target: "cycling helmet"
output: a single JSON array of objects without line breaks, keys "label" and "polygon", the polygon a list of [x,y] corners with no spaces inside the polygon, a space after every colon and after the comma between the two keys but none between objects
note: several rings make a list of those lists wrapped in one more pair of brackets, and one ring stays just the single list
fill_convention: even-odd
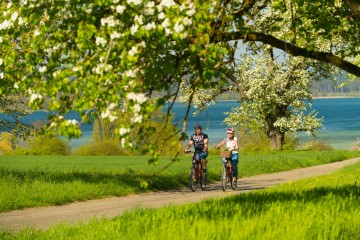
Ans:
[{"label": "cycling helmet", "polygon": [[197,122],[194,126],[194,130],[195,129],[199,128],[202,129],[202,125],[198,123]]},{"label": "cycling helmet", "polygon": [[226,132],[229,133],[235,134],[233,133],[235,132],[233,128],[228,128]]}]

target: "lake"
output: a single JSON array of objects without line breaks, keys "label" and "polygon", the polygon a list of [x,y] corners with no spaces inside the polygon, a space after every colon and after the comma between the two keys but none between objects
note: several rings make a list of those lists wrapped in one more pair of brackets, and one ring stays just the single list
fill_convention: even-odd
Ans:
[{"label": "lake", "polygon": [[[360,136],[360,98],[320,98],[313,101],[313,108],[320,113],[317,115],[324,118],[324,126],[317,138],[320,140],[329,144],[336,149],[350,149]],[[214,144],[220,141],[225,135],[225,131],[227,127],[222,121],[226,117],[225,112],[231,111],[231,108],[238,106],[240,104],[235,101],[221,101],[211,107],[206,111],[200,112],[198,116],[193,116],[193,110],[189,115],[186,132],[189,136],[193,131],[193,126],[197,121],[203,125],[203,131],[209,134],[210,144]],[[79,139],[74,139],[70,141],[73,148],[77,148],[81,144],[92,142],[92,125],[85,125],[82,127],[83,133],[83,137]],[[182,119],[186,111],[186,104],[176,103],[173,108],[174,114],[174,123]],[[45,112],[35,112],[35,113],[23,119],[27,122],[32,122],[38,120],[43,120],[47,118]],[[71,113],[66,116],[69,118],[78,118],[77,113]],[[301,140],[306,140],[306,134],[301,134]]]}]

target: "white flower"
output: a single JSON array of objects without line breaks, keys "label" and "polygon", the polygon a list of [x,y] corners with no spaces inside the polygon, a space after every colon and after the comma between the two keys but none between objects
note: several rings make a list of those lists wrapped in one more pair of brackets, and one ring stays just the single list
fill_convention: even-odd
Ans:
[{"label": "white flower", "polygon": [[172,8],[171,7],[176,5],[176,3],[172,0],[162,0],[160,4],[162,6],[164,6],[168,8]]},{"label": "white flower", "polygon": [[186,16],[183,20],[184,25],[191,25],[192,24],[192,20],[187,17]]},{"label": "white flower", "polygon": [[174,28],[175,32],[179,33],[183,31],[184,30],[184,26],[182,24],[176,23],[175,22]]},{"label": "white flower", "polygon": [[137,31],[139,27],[138,25],[132,25],[132,27],[130,29],[131,35],[134,35]]},{"label": "white flower", "polygon": [[[145,41],[143,41],[139,43],[138,46],[141,47],[145,48],[146,46],[146,45]],[[1,64],[0,63],[0,65],[1,65]]]},{"label": "white flower", "polygon": [[190,16],[194,15],[195,11],[194,7],[193,9],[190,9],[189,12],[188,10],[186,14],[189,16]]},{"label": "white flower", "polygon": [[140,25],[144,24],[143,23],[142,17],[143,18],[141,15],[137,15],[136,17],[135,15],[134,22],[139,24]]},{"label": "white flower", "polygon": [[148,31],[156,28],[156,24],[153,22],[149,23],[145,25],[145,30],[147,30]]},{"label": "white flower", "polygon": [[7,29],[11,27],[12,23],[10,21],[6,20],[4,22],[0,24],[0,30]]},{"label": "white flower", "polygon": [[131,120],[132,123],[141,123],[143,119],[143,116],[141,115],[135,114],[133,118]]},{"label": "white flower", "polygon": [[18,83],[17,82],[13,84],[15,85],[13,87],[16,89],[20,88],[19,87]]},{"label": "white flower", "polygon": [[68,119],[66,123],[67,127],[69,125],[77,125],[78,123],[79,122],[75,119],[70,119],[69,120]]},{"label": "white flower", "polygon": [[47,67],[45,66],[41,66],[38,71],[41,73],[46,72],[47,71]]},{"label": "white flower", "polygon": [[134,112],[135,113],[139,113],[141,110],[141,108],[139,104],[135,104],[134,107],[133,113]]},{"label": "white flower", "polygon": [[135,46],[134,45],[128,53],[130,56],[133,56],[137,54],[138,52]]},{"label": "white flower", "polygon": [[165,12],[161,12],[158,16],[159,19],[161,20],[165,18],[167,16],[163,13]]},{"label": "white flower", "polygon": [[13,22],[17,19],[18,15],[18,12],[16,11],[12,14],[11,19]]},{"label": "white flower", "polygon": [[121,37],[121,34],[116,31],[115,31],[111,33],[110,37],[111,39],[115,39]]},{"label": "white flower", "polygon": [[121,138],[121,143],[123,149],[125,147],[126,139],[125,138]]},{"label": "white flower", "polygon": [[120,136],[122,136],[128,133],[130,133],[130,128],[120,128],[119,131]]},{"label": "white flower", "polygon": [[1,72],[0,75],[0,79],[4,79],[4,72]]},{"label": "white flower", "polygon": [[34,36],[39,36],[40,34],[40,32],[37,28],[34,32]]},{"label": "white flower", "polygon": [[0,43],[4,42],[3,41],[3,37],[0,37]]},{"label": "white flower", "polygon": [[23,18],[21,17],[19,17],[18,22],[19,25],[21,25],[25,24],[25,22]]},{"label": "white flower", "polygon": [[4,59],[0,58],[0,67],[3,63],[3,60]]},{"label": "white flower", "polygon": [[118,5],[117,7],[116,5],[116,12],[120,14],[121,14],[125,11],[126,7],[122,5]]},{"label": "white flower", "polygon": [[101,37],[96,37],[96,45],[101,46],[105,46],[107,42],[106,39],[105,39]]},{"label": "white flower", "polygon": [[167,17],[163,22],[162,24],[163,28],[166,28],[170,26],[170,21]]},{"label": "white flower", "polygon": [[42,99],[43,98],[40,94],[34,93],[32,93],[30,97],[29,102],[31,103],[37,99]]}]

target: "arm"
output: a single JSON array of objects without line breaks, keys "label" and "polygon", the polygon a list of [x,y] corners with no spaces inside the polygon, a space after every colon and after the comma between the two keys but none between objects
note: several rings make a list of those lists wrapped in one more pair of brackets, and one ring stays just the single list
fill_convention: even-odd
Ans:
[{"label": "arm", "polygon": [[218,149],[221,147],[221,146],[225,144],[225,140],[223,140],[214,147]]},{"label": "arm", "polygon": [[203,152],[206,152],[208,148],[208,138],[205,138],[204,141],[204,145]]},{"label": "arm", "polygon": [[189,152],[189,148],[192,146],[193,142],[193,140],[189,140],[187,145],[184,150],[185,153]]}]

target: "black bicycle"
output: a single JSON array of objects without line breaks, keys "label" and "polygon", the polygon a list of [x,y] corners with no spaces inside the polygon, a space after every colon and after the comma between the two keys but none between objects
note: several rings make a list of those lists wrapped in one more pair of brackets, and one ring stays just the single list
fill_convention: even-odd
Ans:
[{"label": "black bicycle", "polygon": [[226,189],[227,184],[230,183],[232,189],[235,190],[237,186],[237,177],[233,177],[233,170],[232,165],[231,152],[229,151],[220,151],[220,153],[221,157],[225,158],[225,162],[222,163],[222,175],[221,179],[222,189],[224,192]]},{"label": "black bicycle", "polygon": [[[190,177],[189,175],[190,181],[190,189],[194,192],[196,191],[198,183],[203,191],[206,189],[207,181],[207,174],[203,171],[203,167],[201,163],[201,160],[205,160],[206,161],[205,159],[200,159],[200,161],[197,161],[196,156],[197,155],[195,151],[192,157],[192,165],[190,171]],[[191,151],[187,152],[190,153]]]}]

